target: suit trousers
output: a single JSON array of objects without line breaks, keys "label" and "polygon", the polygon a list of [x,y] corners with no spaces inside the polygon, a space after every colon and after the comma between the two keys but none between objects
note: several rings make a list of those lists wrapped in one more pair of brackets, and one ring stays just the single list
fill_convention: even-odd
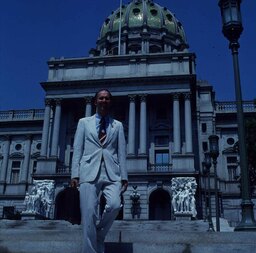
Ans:
[{"label": "suit trousers", "polygon": [[[121,182],[117,181],[110,181],[107,174],[104,161],[102,160],[100,170],[95,181],[82,183],[80,186],[80,200],[81,216],[81,220],[83,231],[83,240],[82,253],[104,253],[104,242],[106,235],[118,214],[120,209],[121,203],[120,193],[121,189]],[[102,215],[100,221],[98,218],[98,214],[99,194],[102,193],[105,198],[106,204]]]}]

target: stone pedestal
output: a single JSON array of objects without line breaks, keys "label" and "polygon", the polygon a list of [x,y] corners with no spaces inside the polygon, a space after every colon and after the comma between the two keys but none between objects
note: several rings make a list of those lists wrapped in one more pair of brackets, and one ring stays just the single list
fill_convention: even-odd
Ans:
[{"label": "stone pedestal", "polygon": [[192,214],[188,213],[175,213],[174,217],[175,215],[175,220],[180,221],[187,220],[191,220],[192,218]]},{"label": "stone pedestal", "polygon": [[21,215],[21,220],[44,220],[47,218],[43,216],[38,213],[34,213],[22,212]]}]

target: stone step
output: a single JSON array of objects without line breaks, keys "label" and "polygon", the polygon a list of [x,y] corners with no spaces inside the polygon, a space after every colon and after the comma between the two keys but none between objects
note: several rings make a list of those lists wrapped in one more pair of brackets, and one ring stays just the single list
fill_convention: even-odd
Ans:
[{"label": "stone step", "polygon": [[[252,253],[256,252],[256,232],[207,232],[208,226],[206,222],[202,221],[116,221],[113,226],[106,239],[106,253],[208,253],[222,253],[227,252],[238,253]],[[73,225],[64,221],[18,221],[0,220],[0,253],[80,253],[81,245],[81,235],[82,233],[81,226]]]}]

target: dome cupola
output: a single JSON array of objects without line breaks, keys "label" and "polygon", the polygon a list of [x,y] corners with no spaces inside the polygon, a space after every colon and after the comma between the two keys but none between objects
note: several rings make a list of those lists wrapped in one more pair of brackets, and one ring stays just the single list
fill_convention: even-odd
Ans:
[{"label": "dome cupola", "polygon": [[115,55],[120,54],[124,55],[129,54],[142,54],[168,52],[182,52],[187,51],[188,46],[183,28],[181,22],[178,21],[174,14],[165,7],[163,7],[157,4],[152,0],[134,0],[125,5],[122,5],[120,14],[120,8],[110,14],[105,20],[101,28],[99,37],[97,41],[97,45],[96,49],[92,50],[93,55]]}]

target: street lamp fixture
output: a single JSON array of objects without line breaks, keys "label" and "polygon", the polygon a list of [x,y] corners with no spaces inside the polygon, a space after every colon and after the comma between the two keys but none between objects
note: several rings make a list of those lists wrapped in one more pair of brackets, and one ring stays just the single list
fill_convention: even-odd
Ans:
[{"label": "street lamp fixture", "polygon": [[204,153],[204,160],[203,164],[205,171],[207,175],[208,181],[208,209],[209,207],[208,218],[209,227],[208,231],[213,232],[214,230],[214,228],[212,220],[212,216],[211,201],[211,194],[210,179],[210,175],[211,161],[211,157],[209,152],[205,152],[207,153]]},{"label": "street lamp fixture", "polygon": [[215,200],[216,219],[216,231],[220,232],[220,222],[219,203],[218,189],[217,176],[217,159],[219,155],[219,137],[216,135],[212,135],[208,137],[209,141],[210,151],[210,156],[212,159],[212,161],[214,169],[214,182]]},{"label": "street lamp fixture", "polygon": [[217,159],[217,158],[219,155],[219,137],[216,135],[212,135],[208,137],[209,141],[210,151],[210,155],[213,159]]},{"label": "street lamp fixture", "polygon": [[241,0],[219,0],[219,4],[221,11],[221,15],[222,19],[223,27],[222,31],[224,35],[231,43],[234,42],[238,43],[237,42],[243,30],[241,15],[240,6]]},{"label": "street lamp fixture", "polygon": [[240,76],[238,56],[238,50],[240,46],[238,40],[243,30],[242,22],[241,17],[241,12],[240,8],[241,0],[219,0],[219,5],[221,12],[223,27],[222,31],[224,35],[230,42],[229,47],[232,53],[234,73],[235,87],[236,98],[238,131],[239,145],[240,166],[241,170],[241,194],[242,200],[241,204],[242,214],[242,219],[240,223],[235,227],[235,231],[256,231],[256,223],[254,219],[253,205],[249,191],[250,186],[249,185],[248,162],[247,157],[245,137],[243,108],[242,101],[242,97],[240,80]]}]

